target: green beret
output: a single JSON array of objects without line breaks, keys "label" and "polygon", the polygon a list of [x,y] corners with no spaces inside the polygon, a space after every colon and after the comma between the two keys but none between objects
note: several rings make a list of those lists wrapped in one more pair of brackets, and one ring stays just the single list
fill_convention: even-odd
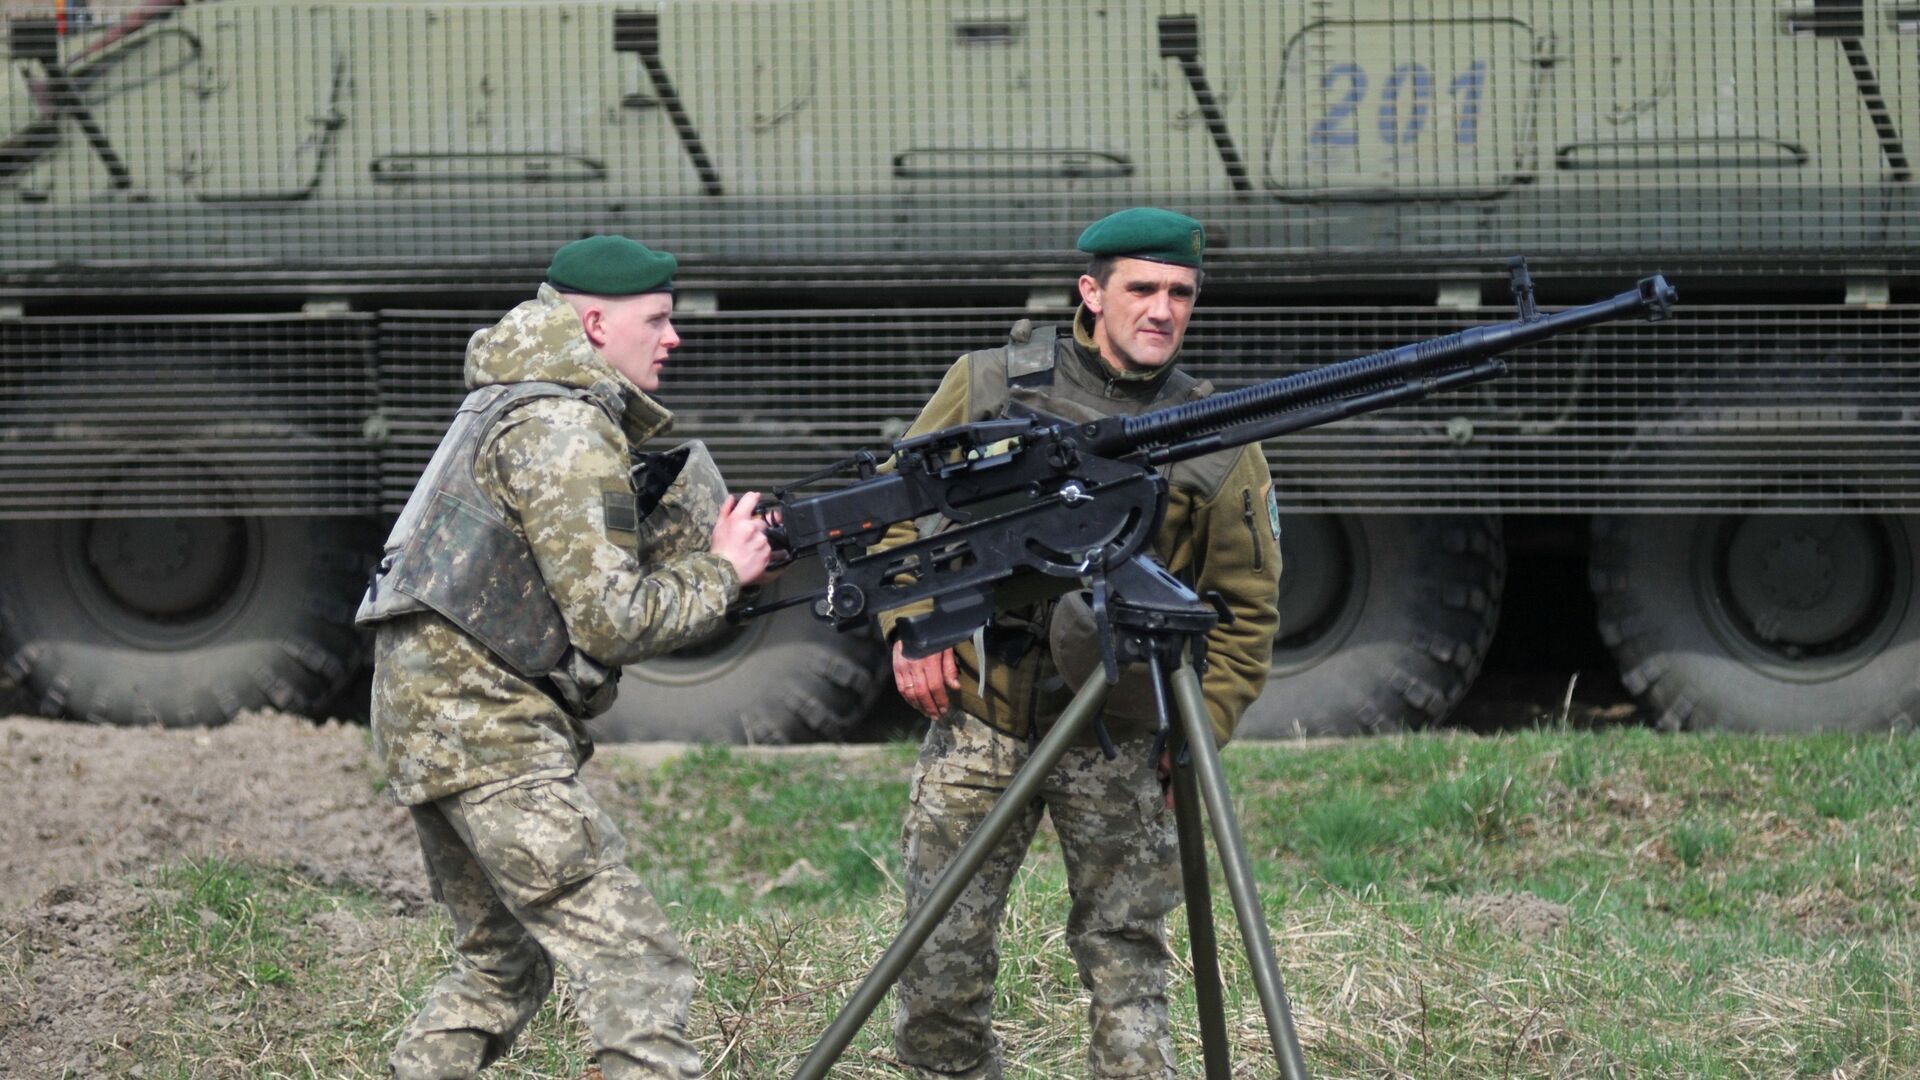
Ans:
[{"label": "green beret", "polygon": [[1201,264],[1205,243],[1205,230],[1199,221],[1184,215],[1152,207],[1134,207],[1114,213],[1091,224],[1080,234],[1076,247],[1089,255],[1138,258],[1198,268]]},{"label": "green beret", "polygon": [[677,260],[670,253],[653,251],[626,237],[615,235],[597,235],[565,244],[555,254],[547,272],[548,283],[560,291],[604,296],[623,296],[672,290],[672,278],[677,268]]}]

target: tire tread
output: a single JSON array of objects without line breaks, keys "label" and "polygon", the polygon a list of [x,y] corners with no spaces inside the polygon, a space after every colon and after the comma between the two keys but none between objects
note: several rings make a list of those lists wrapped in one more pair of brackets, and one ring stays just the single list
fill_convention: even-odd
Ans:
[{"label": "tire tread", "polygon": [[[1920,677],[1907,657],[1920,650],[1920,615],[1912,614],[1884,653],[1859,670],[1828,683],[1799,685],[1767,675],[1732,656],[1700,619],[1691,589],[1691,519],[1602,516],[1592,520],[1589,580],[1597,605],[1599,634],[1616,659],[1623,687],[1639,701],[1661,731],[1734,730],[1779,733],[1822,730],[1899,731],[1903,718],[1920,711]],[[1906,528],[1911,545],[1920,519],[1908,517]],[[1792,696],[1810,687],[1820,700]],[[1732,704],[1738,699],[1750,702],[1749,709]]]},{"label": "tire tread", "polygon": [[[1443,721],[1465,695],[1483,663],[1496,628],[1505,578],[1505,549],[1497,517],[1479,516],[1410,516],[1369,520],[1364,531],[1380,534],[1379,543],[1401,547],[1406,579],[1392,582],[1394,600],[1383,593],[1376,611],[1372,604],[1351,638],[1374,644],[1333,653],[1306,670],[1270,680],[1265,694],[1249,708],[1242,731],[1251,738],[1392,733]],[[1310,567],[1288,567],[1288,572],[1312,572]]]}]

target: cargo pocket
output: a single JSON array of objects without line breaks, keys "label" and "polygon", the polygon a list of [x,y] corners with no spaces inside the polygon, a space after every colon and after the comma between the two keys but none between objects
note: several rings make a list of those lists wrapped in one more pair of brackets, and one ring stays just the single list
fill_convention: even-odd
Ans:
[{"label": "cargo pocket", "polygon": [[624,860],[624,842],[612,820],[575,778],[516,781],[476,788],[457,796],[469,844],[506,900],[521,905],[536,904],[556,893]]},{"label": "cargo pocket", "polygon": [[1004,782],[984,768],[980,747],[984,725],[960,712],[959,721],[951,725],[935,724],[926,735],[910,782],[909,801],[902,830],[901,851],[909,864],[941,869],[997,798]]}]

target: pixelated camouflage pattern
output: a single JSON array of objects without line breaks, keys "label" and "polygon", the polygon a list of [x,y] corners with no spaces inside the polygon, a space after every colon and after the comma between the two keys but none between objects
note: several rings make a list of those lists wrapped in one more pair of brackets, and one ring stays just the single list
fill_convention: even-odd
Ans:
[{"label": "pixelated camouflage pattern", "polygon": [[474,475],[480,444],[500,416],[538,397],[570,396],[591,401],[586,392],[544,381],[487,386],[469,394],[437,451],[388,537],[380,567],[355,618],[358,625],[368,626],[409,610],[433,609],[479,640],[521,675],[534,678],[554,670],[568,651],[567,628],[549,593],[523,533],[493,506]]},{"label": "pixelated camouflage pattern", "polygon": [[411,809],[436,899],[445,904],[453,920],[456,967],[435,985],[392,1054],[391,1065],[398,1080],[468,1077],[505,1052],[536,1012],[550,989],[555,965],[570,975],[574,1006],[589,1031],[596,1060],[607,1080],[690,1080],[701,1073],[697,1051],[685,1036],[696,972],[658,905],[624,861],[625,845],[611,819],[577,780],[560,778],[494,782]]},{"label": "pixelated camouflage pattern", "polygon": [[542,676],[556,666],[568,648],[566,627],[550,597],[524,538],[486,508],[442,491],[435,496],[409,554],[417,554],[397,568],[408,572],[406,579],[387,583],[396,591],[408,592],[486,645],[518,673],[530,677]]},{"label": "pixelated camouflage pattern", "polygon": [[568,715],[581,720],[591,719],[605,713],[613,703],[618,693],[620,669],[601,664],[576,649],[567,649],[559,664],[545,676],[546,682]]},{"label": "pixelated camouflage pattern", "polygon": [[[1272,477],[1258,444],[1251,445],[1176,464],[1168,472],[1167,511],[1150,549],[1169,571],[1202,593],[1218,590],[1236,617],[1207,633],[1209,665],[1201,680],[1216,741],[1225,745],[1244,711],[1265,687],[1278,628],[1279,548],[1267,523],[1251,516],[1246,508],[1266,503]],[[1205,392],[1209,387],[1174,370],[1165,379],[1112,377],[1094,349],[1086,310],[1077,312],[1072,337],[1033,335],[1033,342],[1054,347],[1052,384],[1016,392],[1005,388],[1009,349],[999,348],[968,354],[957,360],[905,436],[996,417],[1010,399],[1076,421],[1104,415],[1133,415]],[[1038,734],[1072,697],[1047,648],[1032,649],[1017,664],[990,664],[982,686],[980,660],[970,642],[954,648],[961,679],[957,706],[1015,735]],[[1142,718],[1116,715],[1107,728],[1116,734],[1143,734],[1153,726]],[[889,634],[899,620],[928,610],[926,603],[882,613],[881,628]],[[913,523],[893,526],[880,548],[906,542],[918,534]]]},{"label": "pixelated camouflage pattern", "polygon": [[[610,495],[631,497],[631,449],[668,425],[669,414],[610,367],[585,341],[576,313],[558,294],[543,286],[538,298],[514,309],[497,325],[474,334],[467,350],[467,379],[472,388],[537,381],[588,391],[610,408],[574,398],[543,397],[519,405],[490,426],[477,452],[474,473],[481,495],[495,513],[516,525],[566,626],[568,646],[586,660],[607,670],[695,641],[719,628],[740,587],[736,571],[725,559],[703,549],[648,563],[639,561],[634,521],[609,521]],[[411,806],[490,782],[534,775],[569,775],[592,749],[588,740],[551,681],[526,679],[476,639],[432,610],[401,615],[378,625],[371,711],[375,746],[395,798]],[[603,688],[581,688],[589,698]]]},{"label": "pixelated camouflage pattern", "polygon": [[662,561],[692,551],[706,550],[728,494],[724,480],[704,442],[694,439],[662,454],[641,456],[648,459],[634,469],[638,516],[637,553],[642,562]]},{"label": "pixelated camouflage pattern", "polygon": [[[1084,987],[1090,991],[1088,1064],[1092,1077],[1171,1079],[1175,1070],[1166,996],[1170,959],[1163,919],[1182,899],[1174,816],[1163,804],[1150,739],[1126,739],[1111,762],[1096,748],[1072,748],[1048,775],[1040,792],[983,865],[918,955],[908,964],[896,988],[895,1051],[910,1075],[928,1080],[986,1080],[1002,1076],[999,1043],[991,1028],[991,1005],[999,958],[997,939],[1012,882],[1046,811],[1063,849],[1072,899],[1066,936]],[[901,839],[908,911],[918,910],[966,838],[971,836],[1032,750],[1029,742],[997,730],[976,717],[959,712],[932,726],[922,744]]]}]

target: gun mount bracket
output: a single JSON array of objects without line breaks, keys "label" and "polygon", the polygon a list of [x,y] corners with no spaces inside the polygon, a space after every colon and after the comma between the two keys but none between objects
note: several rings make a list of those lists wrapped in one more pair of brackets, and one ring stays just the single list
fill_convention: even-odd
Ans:
[{"label": "gun mount bracket", "polygon": [[1677,291],[1666,280],[1663,275],[1654,275],[1637,282],[1637,288],[1644,306],[1647,321],[1653,322],[1662,321],[1671,317],[1673,305],[1677,302]]},{"label": "gun mount bracket", "polygon": [[1516,316],[1519,321],[1534,321],[1540,317],[1535,300],[1535,287],[1524,257],[1514,256],[1508,260],[1511,292],[1516,306]]}]

